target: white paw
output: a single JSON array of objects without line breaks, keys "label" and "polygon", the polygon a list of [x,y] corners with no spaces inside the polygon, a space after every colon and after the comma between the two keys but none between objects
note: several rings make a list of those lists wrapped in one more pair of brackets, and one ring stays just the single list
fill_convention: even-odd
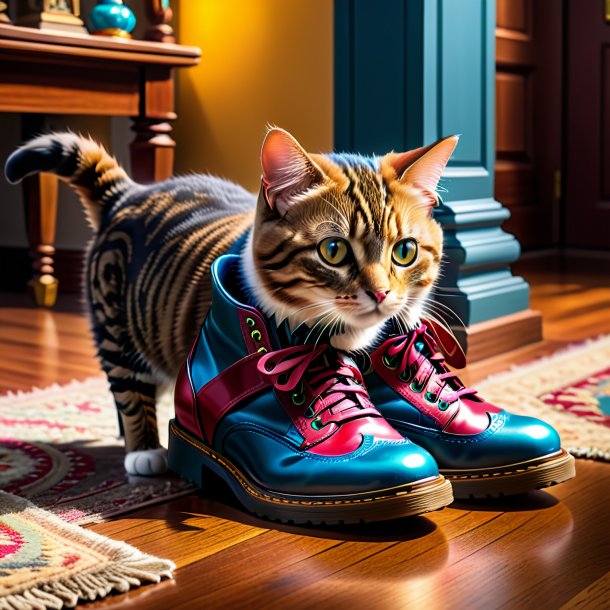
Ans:
[{"label": "white paw", "polygon": [[165,473],[168,469],[167,452],[165,448],[161,447],[156,449],[133,451],[126,454],[124,461],[124,466],[126,471],[129,475],[146,476],[153,476]]}]

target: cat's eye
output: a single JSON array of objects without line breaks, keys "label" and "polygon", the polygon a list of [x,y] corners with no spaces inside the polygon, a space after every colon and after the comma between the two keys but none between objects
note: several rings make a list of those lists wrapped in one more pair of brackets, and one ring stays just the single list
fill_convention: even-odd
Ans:
[{"label": "cat's eye", "polygon": [[334,237],[330,237],[321,241],[318,245],[318,250],[319,254],[324,261],[329,264],[335,266],[341,265],[348,261],[351,250],[349,244],[343,239]]},{"label": "cat's eye", "polygon": [[401,266],[408,266],[414,263],[417,257],[418,251],[417,243],[413,238],[409,238],[397,242],[392,251],[392,259],[395,264]]}]

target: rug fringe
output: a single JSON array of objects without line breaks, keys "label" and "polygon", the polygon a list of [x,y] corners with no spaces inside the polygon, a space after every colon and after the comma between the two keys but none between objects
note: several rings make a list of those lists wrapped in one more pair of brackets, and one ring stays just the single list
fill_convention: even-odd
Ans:
[{"label": "rug fringe", "polygon": [[175,567],[172,562],[140,554],[139,556],[121,561],[110,566],[101,567],[99,572],[90,572],[34,587],[0,598],[0,610],[36,610],[59,609],[66,607],[74,607],[81,601],[93,601],[98,598],[103,598],[111,592],[126,593],[130,588],[139,586],[144,582],[158,583],[163,578],[171,578],[172,571]]},{"label": "rug fringe", "polygon": [[111,592],[123,593],[146,582],[157,583],[163,578],[171,578],[175,565],[172,561],[158,558],[141,552],[128,544],[110,539],[98,534],[63,521],[54,515],[37,507],[23,498],[0,491],[0,517],[14,511],[28,513],[28,517],[51,530],[59,531],[67,539],[73,538],[82,544],[84,538],[91,549],[107,557],[111,561],[67,577],[25,588],[0,597],[0,610],[42,610],[76,606],[81,601],[92,601],[98,598],[103,598]]},{"label": "rug fringe", "polygon": [[591,459],[601,461],[605,461],[610,462],[610,452],[606,451],[593,447],[567,447],[567,451],[575,457],[580,458]]},{"label": "rug fringe", "polygon": [[81,380],[74,379],[65,384],[53,383],[44,387],[33,386],[29,389],[25,390],[10,390],[0,396],[0,401],[9,401],[27,396],[33,394],[37,395],[43,393],[47,394],[51,392],[81,390],[83,386],[91,386],[97,389],[99,387],[108,389],[110,392],[106,377],[101,376],[91,376]]}]

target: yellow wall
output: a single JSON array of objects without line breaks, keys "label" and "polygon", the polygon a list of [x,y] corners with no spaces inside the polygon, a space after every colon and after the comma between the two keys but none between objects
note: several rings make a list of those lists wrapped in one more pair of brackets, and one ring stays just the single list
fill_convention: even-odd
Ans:
[{"label": "yellow wall", "polygon": [[177,143],[176,172],[205,171],[231,179],[251,190],[257,190],[260,178],[259,152],[267,124],[275,124],[288,130],[312,153],[333,150],[333,0],[182,0],[173,4],[177,7],[175,25],[180,43],[199,46],[202,51],[202,63],[194,68],[178,70],[177,113],[174,136]]}]

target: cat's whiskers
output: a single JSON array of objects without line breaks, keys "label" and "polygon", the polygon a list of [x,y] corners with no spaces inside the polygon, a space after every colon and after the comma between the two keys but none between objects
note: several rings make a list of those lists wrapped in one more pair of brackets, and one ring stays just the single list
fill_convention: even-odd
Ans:
[{"label": "cat's whiskers", "polygon": [[[434,286],[433,290],[434,292],[438,292],[443,294],[443,298],[447,296],[455,297],[459,297],[460,295],[456,293],[459,292],[455,289],[451,289],[436,285],[438,286]],[[439,276],[440,278],[440,273]]]},{"label": "cat's whiskers", "polygon": [[400,309],[393,317],[394,320],[397,324],[402,335],[403,334],[407,334],[407,328],[402,319],[400,315]]},{"label": "cat's whiskers", "polygon": [[316,328],[319,324],[324,322],[324,320],[335,313],[332,309],[319,318],[311,328],[305,338],[304,343],[305,341],[306,344],[310,337],[314,332]]},{"label": "cat's whiskers", "polygon": [[422,305],[422,311],[426,311],[436,313],[436,315],[442,318],[446,326],[451,326],[445,317],[445,314],[454,321],[453,323],[457,322],[462,328],[466,328],[465,322],[462,319],[453,309],[444,304],[437,301],[432,301],[426,300]]},{"label": "cat's whiskers", "polygon": [[315,320],[317,324],[321,319],[337,310],[335,308],[328,305],[334,304],[334,300],[330,300],[319,303],[306,306],[296,311],[300,311],[304,309],[314,309],[318,307],[326,306],[326,310],[319,312],[315,312],[304,318],[300,318],[297,320],[291,320],[296,312],[289,314],[286,319],[288,319],[291,328],[295,328],[301,325],[308,325],[309,321]]},{"label": "cat's whiskers", "polygon": [[330,327],[328,333],[329,339],[335,336],[343,333],[344,320],[343,320],[341,315],[337,314],[333,319]]},{"label": "cat's whiskers", "polygon": [[313,325],[310,329],[310,331],[327,316],[331,315],[334,312],[330,309],[320,314],[315,314],[304,319],[299,325],[304,325],[308,326],[313,320]]},{"label": "cat's whiskers", "polygon": [[404,334],[408,334],[412,329],[412,325],[407,317],[407,311],[401,310],[396,314],[395,318],[399,323],[401,330]]},{"label": "cat's whiskers", "polygon": [[424,317],[430,320],[447,329],[451,332],[450,330],[450,326],[448,322],[442,315],[429,310],[422,306],[422,313]]},{"label": "cat's whiskers", "polygon": [[300,308],[293,311],[288,315],[291,317],[304,310],[319,307],[336,303],[334,299],[328,299],[319,302],[306,305]]},{"label": "cat's whiskers", "polygon": [[[325,331],[330,328],[330,327],[334,322],[337,318],[339,314],[336,314],[331,317],[329,321],[324,324],[318,333],[316,339],[315,337],[314,346],[317,346],[318,343],[324,335]],[[331,336],[330,333],[329,336]]]}]

